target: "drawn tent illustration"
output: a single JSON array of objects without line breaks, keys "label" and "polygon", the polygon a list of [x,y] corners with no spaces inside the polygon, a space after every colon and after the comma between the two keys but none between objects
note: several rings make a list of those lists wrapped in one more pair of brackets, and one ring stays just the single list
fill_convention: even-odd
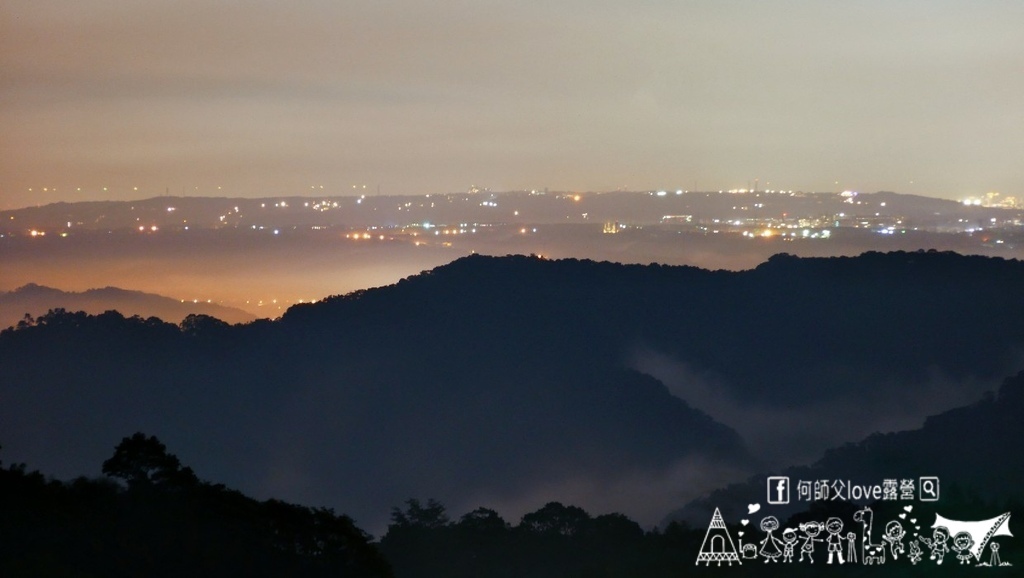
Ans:
[{"label": "drawn tent illustration", "polygon": [[709,566],[711,562],[717,562],[719,566],[725,561],[731,566],[732,562],[742,564],[730,534],[721,515],[720,510],[716,508],[703,541],[696,563],[697,566],[702,562]]},{"label": "drawn tent illustration", "polygon": [[969,551],[976,560],[980,560],[982,554],[991,539],[996,536],[1012,536],[1009,529],[1008,524],[1010,513],[1005,513],[995,518],[978,521],[961,521],[948,519],[938,514],[932,528],[945,527],[949,532],[949,536],[954,536],[961,532],[965,532],[970,535],[974,542],[973,546]]}]

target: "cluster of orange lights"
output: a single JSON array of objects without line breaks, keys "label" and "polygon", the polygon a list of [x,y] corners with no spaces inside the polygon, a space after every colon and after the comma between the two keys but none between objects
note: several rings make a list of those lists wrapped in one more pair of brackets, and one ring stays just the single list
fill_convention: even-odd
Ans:
[{"label": "cluster of orange lights", "polygon": [[[368,240],[374,238],[370,233],[365,232],[363,233],[356,233],[346,234],[345,237],[346,239],[359,240]],[[385,236],[382,234],[377,236],[377,240],[384,240]]]}]

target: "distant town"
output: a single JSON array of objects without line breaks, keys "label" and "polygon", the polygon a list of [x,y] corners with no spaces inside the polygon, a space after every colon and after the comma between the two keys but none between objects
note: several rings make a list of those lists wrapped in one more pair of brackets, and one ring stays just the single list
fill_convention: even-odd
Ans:
[{"label": "distant town", "polygon": [[547,258],[580,258],[628,263],[656,263],[736,270],[755,267],[777,252],[803,256],[857,255],[867,251],[933,250],[1024,259],[1024,210],[1015,198],[994,194],[957,201],[888,192],[807,193],[770,190],[705,191],[663,190],[606,193],[534,191],[496,192],[474,186],[468,192],[414,196],[363,194],[352,196],[284,196],[263,198],[179,197],[166,196],[140,200],[60,203],[0,212],[0,258],[4,271],[0,291],[10,291],[32,283],[74,292],[113,286],[173,297],[182,302],[205,303],[238,308],[260,317],[277,317],[294,304],[390,283],[469,254],[531,254]]},{"label": "distant town", "polygon": [[243,230],[278,235],[300,232],[332,232],[351,240],[392,240],[399,238],[420,244],[458,235],[475,234],[488,227],[517,228],[525,235],[538,226],[587,224],[606,235],[644,227],[708,234],[729,234],[752,238],[775,236],[794,239],[826,239],[837,229],[862,229],[886,236],[914,232],[984,234],[987,243],[1006,243],[1024,228],[1024,209],[1016,198],[995,194],[955,201],[886,192],[863,194],[851,191],[836,193],[740,190],[707,192],[667,191],[592,193],[534,191],[494,192],[474,187],[469,192],[415,196],[287,196],[263,198],[157,197],[143,200],[60,203],[0,212],[0,236],[7,237],[69,236],[88,231],[112,233],[179,233],[204,230]]}]

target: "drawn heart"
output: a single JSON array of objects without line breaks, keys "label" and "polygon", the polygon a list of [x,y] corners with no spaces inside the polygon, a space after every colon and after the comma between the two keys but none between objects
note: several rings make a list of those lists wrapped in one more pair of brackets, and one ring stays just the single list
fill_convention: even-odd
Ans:
[{"label": "drawn heart", "polygon": [[749,524],[749,520],[747,519],[742,519],[741,522],[742,525],[745,526]]},{"label": "drawn heart", "polygon": [[899,518],[904,519],[906,518],[906,513],[900,513],[899,516]]},{"label": "drawn heart", "polygon": [[756,504],[748,504],[748,514],[751,515],[759,511],[761,507],[759,503],[754,503]]},{"label": "drawn heart", "polygon": [[910,521],[911,523],[915,523],[916,525],[917,519],[915,518],[911,518]]},{"label": "drawn heart", "polygon": [[746,533],[743,531],[738,531],[738,536],[740,537],[744,537],[742,536]]},{"label": "drawn heart", "polygon": [[915,527],[916,530],[920,530],[920,526],[918,525],[916,526]]},{"label": "drawn heart", "polygon": [[908,506],[904,506],[904,510],[907,512],[911,512],[913,509],[913,505],[906,505]]}]

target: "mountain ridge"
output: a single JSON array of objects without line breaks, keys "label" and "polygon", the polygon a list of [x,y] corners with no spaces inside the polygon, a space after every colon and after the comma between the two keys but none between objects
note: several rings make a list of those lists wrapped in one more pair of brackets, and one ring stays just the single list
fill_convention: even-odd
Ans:
[{"label": "mountain ridge", "polygon": [[[76,464],[96,463],[105,439],[130,431],[149,431],[172,443],[190,463],[252,494],[336,506],[377,529],[386,510],[411,496],[433,496],[459,510],[484,503],[524,511],[570,490],[584,508],[623,511],[651,524],[680,503],[775,464],[792,463],[878,431],[905,429],[936,413],[974,401],[1019,362],[1013,355],[1024,346],[1024,307],[1005,297],[1024,291],[1024,265],[1015,261],[922,252],[875,254],[846,259],[804,259],[781,255],[752,270],[738,272],[518,256],[470,256],[384,287],[354,292],[289,309],[281,319],[233,326],[198,317],[187,328],[114,316],[52,315],[36,326],[0,333],[0,371],[12,377],[1,386],[0,437],[11,454],[60,475],[77,475]],[[23,363],[63,356],[65,364]]]},{"label": "mountain ridge", "polygon": [[35,317],[57,308],[73,311],[82,310],[96,315],[108,310],[116,310],[128,316],[156,317],[179,324],[189,314],[207,315],[221,319],[229,323],[245,323],[255,320],[256,316],[240,309],[213,303],[203,303],[180,300],[152,293],[110,286],[79,291],[67,291],[34,283],[28,283],[7,292],[0,292],[0,327],[10,327],[22,319],[25,314]]}]

